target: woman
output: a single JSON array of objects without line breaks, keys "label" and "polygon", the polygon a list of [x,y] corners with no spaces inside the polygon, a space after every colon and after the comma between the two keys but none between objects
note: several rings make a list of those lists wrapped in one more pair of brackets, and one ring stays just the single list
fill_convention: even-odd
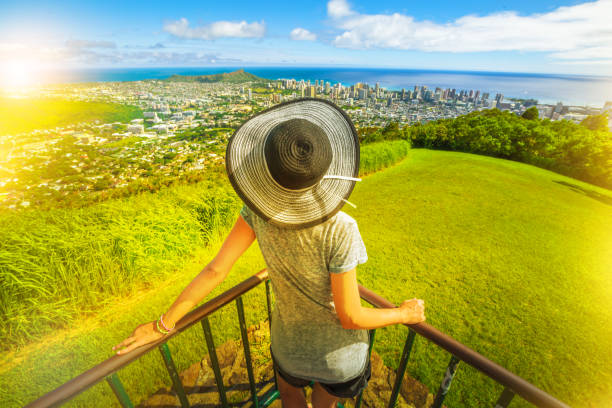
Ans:
[{"label": "woman", "polygon": [[226,168],[233,187],[245,204],[236,222],[217,255],[187,287],[159,320],[139,326],[131,336],[113,348],[119,348],[118,355],[163,337],[174,329],[174,324],[223,281],[238,258],[257,239],[267,265],[276,301],[271,321],[271,351],[283,407],[307,407],[302,387],[313,381],[312,405],[316,408],[333,407],[340,398],[354,397],[366,386],[370,376],[367,330],[402,323],[412,324],[424,321],[424,302],[418,298],[404,301],[399,308],[375,309],[361,307],[355,267],[368,259],[355,219],[340,211],[353,189],[359,169],[359,145],[356,131],[348,116],[334,104],[325,100],[306,98],[284,103],[262,112],[245,122],[229,140],[226,155]]}]

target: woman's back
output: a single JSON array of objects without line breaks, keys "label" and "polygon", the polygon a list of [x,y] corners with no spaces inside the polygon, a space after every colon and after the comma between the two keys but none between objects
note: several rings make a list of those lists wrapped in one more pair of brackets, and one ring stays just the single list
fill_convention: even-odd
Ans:
[{"label": "woman's back", "polygon": [[343,328],[335,311],[329,274],[348,271],[367,260],[367,254],[355,220],[343,212],[339,212],[328,220],[313,227],[298,229],[284,229],[265,222],[251,211],[248,207],[244,206],[240,214],[256,233],[258,243],[267,265],[274,292],[276,303],[272,318],[271,345],[275,360],[282,369],[295,376],[334,383],[342,382],[355,377],[362,372],[367,362],[368,335],[366,330],[347,330]]}]

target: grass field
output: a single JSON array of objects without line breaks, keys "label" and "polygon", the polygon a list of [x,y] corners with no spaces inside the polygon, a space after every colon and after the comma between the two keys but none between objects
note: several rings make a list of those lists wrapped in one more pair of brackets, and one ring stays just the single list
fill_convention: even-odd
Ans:
[{"label": "grass field", "polygon": [[142,117],[142,111],[137,107],[105,102],[95,102],[73,101],[56,98],[26,99],[4,98],[0,96],[0,135],[16,134],[31,131],[35,129],[46,129],[75,124],[82,122],[92,122],[99,119],[101,123],[108,123],[117,121],[126,122],[132,119]]},{"label": "grass field", "polygon": [[[369,176],[358,184],[350,200],[359,207],[344,209],[357,220],[369,254],[369,261],[358,270],[359,282],[397,303],[405,298],[418,297],[426,299],[428,322],[573,406],[578,407],[603,407],[612,399],[612,354],[612,221],[612,193],[563,176],[523,164],[467,154],[413,149],[402,163]],[[221,245],[213,236],[210,246],[196,250],[190,263],[150,288],[143,288],[124,301],[111,304],[73,328],[45,337],[42,344],[32,344],[4,354],[0,361],[0,406],[21,406],[110,356],[112,347],[140,323],[157,318]],[[465,365],[460,366],[446,403],[450,407],[491,406],[502,388]],[[118,372],[135,403],[169,379],[157,351]],[[408,371],[436,391],[450,357],[422,339],[417,339]],[[188,367],[205,353],[204,338],[197,326],[169,343],[179,370]],[[376,348],[388,365],[396,366],[406,331],[402,327],[378,330]],[[220,293],[264,266],[256,246],[250,249],[216,293]],[[232,304],[211,318],[217,342],[239,337],[235,309]],[[67,406],[109,406],[116,403],[108,384],[101,383],[77,397]],[[265,318],[263,292],[260,288],[247,295],[247,319],[251,324]],[[516,398],[511,407],[526,406]]]},{"label": "grass field", "polygon": [[[356,218],[371,258],[357,274],[363,284],[397,303],[406,298],[425,298],[429,323],[575,407],[611,407],[612,395],[612,262],[612,193],[529,165],[474,155],[417,149],[402,164],[373,175],[359,185],[351,199],[359,208],[345,210]],[[446,403],[450,407],[492,406],[501,388],[465,365],[460,366]],[[450,357],[422,339],[416,343],[409,371],[436,391]],[[397,346],[405,333],[397,329],[381,330],[378,347],[387,364],[395,365],[401,351]],[[512,407],[526,406],[514,400]]]}]

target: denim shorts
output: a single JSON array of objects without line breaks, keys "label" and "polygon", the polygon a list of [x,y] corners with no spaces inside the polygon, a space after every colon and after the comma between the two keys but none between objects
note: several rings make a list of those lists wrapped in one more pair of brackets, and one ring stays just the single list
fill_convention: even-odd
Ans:
[{"label": "denim shorts", "polygon": [[[371,365],[369,359],[368,360],[367,365],[361,374],[355,378],[342,383],[323,383],[317,380],[325,390],[332,395],[342,398],[353,398],[360,394],[366,387],[371,377]],[[286,373],[279,367],[271,353],[275,371],[289,384],[295,387],[302,388],[312,383],[312,380],[298,378]]]}]

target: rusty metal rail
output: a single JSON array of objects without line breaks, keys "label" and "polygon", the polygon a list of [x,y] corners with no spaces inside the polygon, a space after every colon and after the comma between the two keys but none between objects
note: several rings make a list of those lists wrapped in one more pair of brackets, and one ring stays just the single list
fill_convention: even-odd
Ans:
[{"label": "rusty metal rail", "polygon": [[264,269],[223,293],[190,312],[176,323],[176,330],[170,334],[157,341],[137,348],[123,355],[115,355],[69,381],[26,406],[30,408],[49,407],[58,405],[69,400],[83,391],[89,388],[148,352],[165,343],[171,338],[179,334],[200,321],[204,318],[265,281],[268,277],[267,270]]},{"label": "rusty metal rail", "polygon": [[[417,324],[407,325],[409,328],[447,351],[460,360],[472,366],[500,384],[506,387],[496,406],[505,407],[509,401],[504,405],[500,402],[505,392],[507,400],[508,390],[520,396],[529,402],[539,407],[552,408],[570,408],[567,405],[508,370],[435,328],[427,323],[423,322]],[[388,308],[397,306],[367,288],[359,285],[360,297],[377,308]],[[455,362],[451,359],[449,366]]]},{"label": "rusty metal rail", "polygon": [[[34,408],[58,406],[99,382],[106,379],[123,407],[133,406],[116,374],[118,370],[155,348],[159,348],[173,383],[173,387],[183,408],[190,406],[166,343],[172,337],[184,331],[200,321],[202,324],[222,406],[228,406],[208,319],[210,314],[231,302],[236,301],[239,321],[249,376],[252,404],[255,408],[268,406],[273,400],[279,397],[276,387],[272,387],[264,396],[258,396],[254,384],[243,305],[241,296],[265,281],[268,315],[270,315],[270,291],[267,271],[265,269],[190,312],[176,323],[176,330],[171,334],[155,342],[135,349],[124,355],[115,355],[27,405],[28,408]],[[424,322],[407,326],[409,330],[404,346],[388,407],[394,407],[398,397],[400,388],[414,341],[416,333],[431,341],[451,354],[451,359],[432,407],[440,407],[448,391],[455,372],[460,361],[467,363],[505,387],[494,408],[506,408],[515,394],[538,407],[551,408],[569,408],[568,406],[537,387],[428,324]],[[359,285],[360,297],[376,308],[391,308],[397,306],[370,290]],[[373,345],[375,330],[370,330],[370,351]],[[357,408],[361,405],[362,395],[358,395],[356,403]]]}]

